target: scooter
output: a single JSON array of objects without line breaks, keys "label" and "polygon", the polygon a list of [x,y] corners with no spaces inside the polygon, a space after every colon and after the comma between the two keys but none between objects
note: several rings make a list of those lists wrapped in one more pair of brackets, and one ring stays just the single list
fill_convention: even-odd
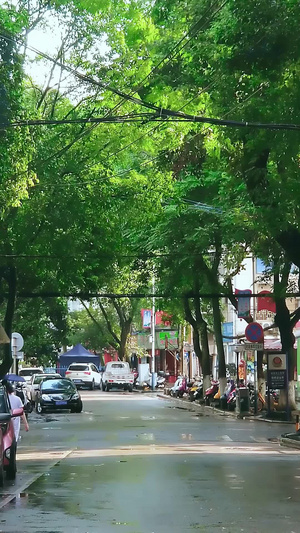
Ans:
[{"label": "scooter", "polygon": [[225,390],[223,395],[220,398],[220,405],[222,409],[224,409],[228,408],[228,399],[230,395],[235,388],[235,384],[233,380],[229,380],[227,383],[227,386]]},{"label": "scooter", "polygon": [[189,390],[189,398],[191,402],[195,401],[203,397],[203,383],[201,382],[195,382]]},{"label": "scooter", "polygon": [[227,406],[228,410],[233,411],[236,407],[236,388],[234,387],[231,391],[228,396],[227,402]]},{"label": "scooter", "polygon": [[205,405],[210,405],[210,403],[218,391],[219,387],[219,382],[214,380],[212,380],[211,385],[208,389],[206,389],[204,396],[204,401]]},{"label": "scooter", "polygon": [[15,392],[17,396],[21,399],[24,406],[24,410],[26,414],[31,413],[33,410],[33,406],[31,402],[28,397],[27,392],[26,386],[27,385],[22,382],[17,382],[15,388]]},{"label": "scooter", "polygon": [[166,381],[166,373],[162,371],[158,372],[158,373],[156,385],[156,388],[164,388]]},{"label": "scooter", "polygon": [[178,378],[174,385],[170,390],[170,395],[174,397],[179,397],[181,398],[186,391],[187,393],[186,382],[186,378],[181,378],[183,377],[179,378]]}]

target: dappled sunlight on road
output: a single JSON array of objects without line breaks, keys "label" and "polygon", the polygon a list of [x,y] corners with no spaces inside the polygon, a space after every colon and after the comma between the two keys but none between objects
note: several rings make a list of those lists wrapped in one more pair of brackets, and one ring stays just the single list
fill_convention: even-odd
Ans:
[{"label": "dappled sunlight on road", "polygon": [[48,450],[39,452],[35,451],[28,453],[20,453],[18,456],[18,461],[30,461],[56,459],[64,458],[68,456],[74,458],[102,457],[121,456],[178,455],[201,455],[205,454],[214,455],[259,455],[279,455],[277,454],[299,455],[299,451],[279,448],[266,445],[248,446],[233,446],[214,443],[210,443],[195,445],[141,445],[117,447],[92,449],[80,449],[64,451],[54,451]]}]

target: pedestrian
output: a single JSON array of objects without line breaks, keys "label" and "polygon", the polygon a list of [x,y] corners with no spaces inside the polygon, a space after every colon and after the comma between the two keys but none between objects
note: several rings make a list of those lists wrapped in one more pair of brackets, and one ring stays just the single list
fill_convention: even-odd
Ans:
[{"label": "pedestrian", "polygon": [[[22,401],[18,396],[16,396],[14,392],[14,388],[10,382],[6,382],[5,386],[8,394],[9,398],[10,405],[12,410],[20,408],[24,408]],[[12,419],[13,423],[16,442],[17,443],[19,439],[20,429],[20,419],[21,417],[23,421],[25,426],[25,431],[29,431],[29,427],[25,413],[23,412],[22,416],[20,417],[13,417]]]}]

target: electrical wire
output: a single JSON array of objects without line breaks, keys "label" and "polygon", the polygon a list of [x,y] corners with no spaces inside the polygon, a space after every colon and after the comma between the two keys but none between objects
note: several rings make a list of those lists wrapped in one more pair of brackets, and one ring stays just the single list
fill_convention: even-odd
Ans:
[{"label": "electrical wire", "polygon": [[[26,43],[26,47],[37,55],[38,55],[54,63],[61,68],[73,74],[77,78],[86,83],[90,83],[115,94],[122,97],[123,100],[128,101],[147,108],[155,110],[160,108],[148,102],[136,98],[129,94],[124,93],[124,92],[109,85],[103,82],[101,82],[90,76],[81,73],[69,66],[53,58],[46,53],[42,52],[34,47],[30,46]],[[11,37],[6,34],[0,33],[0,37],[11,42],[24,44],[23,39],[16,37]],[[225,1],[212,16],[209,20],[212,20],[217,12],[219,12],[229,0],[225,0]],[[199,24],[199,20],[198,22],[193,26],[197,26]],[[186,37],[184,36],[180,42]],[[134,95],[137,91],[135,89]]]},{"label": "electrical wire", "polygon": [[[86,291],[88,292],[81,291],[77,292],[47,291],[32,292],[30,291],[21,291],[17,293],[17,298],[57,298],[61,297],[87,300],[95,298],[113,298],[118,299],[127,298],[131,299],[154,298],[181,299],[186,297],[191,298],[211,299],[218,298],[240,299],[241,298],[261,298],[265,297],[265,294],[256,293],[243,295],[242,293],[237,295],[232,293],[203,293],[199,292],[177,293],[172,292],[168,293],[103,293]],[[295,298],[300,297],[300,292],[285,292],[285,298]],[[8,297],[8,293],[3,293],[3,297]],[[269,293],[270,297],[275,297],[275,294]]]},{"label": "electrical wire", "polygon": [[[153,73],[158,71],[160,66],[168,64],[190,41],[207,23],[211,22],[217,13],[221,11],[226,4],[227,4],[229,0],[225,0],[221,6],[214,12],[209,20],[204,22],[203,26],[199,28],[198,27],[201,22],[208,12],[209,12],[218,4],[218,0],[216,0],[215,4],[209,7],[201,17],[190,28],[184,35],[162,59],[151,70],[139,83],[139,85],[130,92],[130,96],[134,95],[144,87],[144,82],[151,77]],[[112,112],[117,109],[127,101],[123,99],[112,108]],[[187,36],[191,36],[177,52],[176,50],[176,54],[173,53],[177,48],[183,42]],[[169,60],[165,63],[166,58]]]},{"label": "electrical wire", "polygon": [[173,122],[186,122],[201,123],[234,128],[243,128],[269,130],[273,130],[296,131],[300,130],[300,124],[282,123],[268,123],[241,121],[235,120],[221,119],[210,117],[197,116],[162,108],[156,108],[157,114],[143,113],[124,116],[92,117],[88,118],[68,119],[56,120],[52,119],[44,120],[33,120],[17,121],[13,123],[0,123],[0,129],[6,129],[9,127],[14,127],[51,125],[70,124],[74,123],[78,124],[91,123],[109,123],[142,122],[146,120],[150,122],[164,122],[168,119]]},{"label": "electrical wire", "polygon": [[[99,178],[90,179],[81,183],[72,184],[73,188],[76,184],[76,187],[86,187],[86,185],[106,181],[109,179],[122,177],[125,174],[127,174],[132,171],[136,171],[136,168],[132,167],[131,168],[125,169],[119,172],[112,175]],[[237,108],[244,104],[252,98],[259,92],[264,88],[261,86],[257,89],[242,102],[238,103],[227,112],[223,117],[225,117]],[[208,131],[210,127],[207,127],[193,135],[187,142],[186,144],[190,144],[194,139]],[[159,159],[160,155],[157,155],[152,158],[148,159],[140,164],[140,168],[148,165]],[[63,184],[56,184],[56,187],[65,187],[65,183]],[[92,163],[94,164],[88,166],[87,169],[92,168],[97,163]],[[162,125],[160,124],[151,130],[152,131]],[[42,186],[42,184],[38,183],[35,187]],[[138,137],[137,141],[140,139]],[[166,123],[163,124],[166,125]]]}]

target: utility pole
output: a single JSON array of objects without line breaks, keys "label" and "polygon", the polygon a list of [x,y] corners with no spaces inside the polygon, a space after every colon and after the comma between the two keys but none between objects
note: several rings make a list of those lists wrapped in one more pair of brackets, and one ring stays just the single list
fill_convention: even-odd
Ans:
[{"label": "utility pole", "polygon": [[152,389],[154,392],[155,388],[155,295],[154,297],[155,291],[155,278],[153,274],[152,287],[153,294],[152,301],[152,333],[151,331],[152,339],[152,354],[151,363],[152,383]]}]

